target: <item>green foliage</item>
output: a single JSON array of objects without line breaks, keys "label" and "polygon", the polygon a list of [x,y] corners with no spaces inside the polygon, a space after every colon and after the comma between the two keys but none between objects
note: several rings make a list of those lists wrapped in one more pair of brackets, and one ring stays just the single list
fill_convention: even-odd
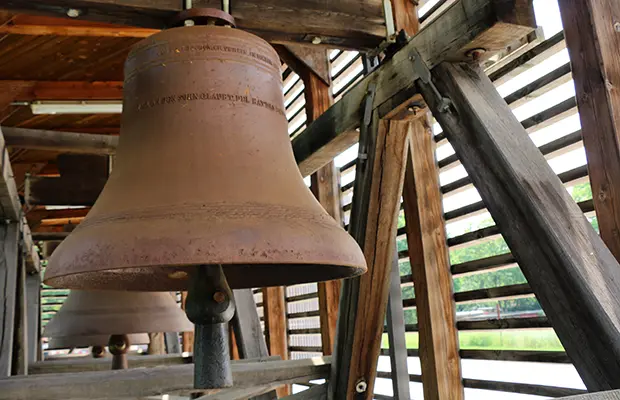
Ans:
[{"label": "green foliage", "polygon": [[577,202],[588,200],[593,198],[592,193],[591,187],[589,181],[579,185],[574,186],[571,192],[573,199]]}]

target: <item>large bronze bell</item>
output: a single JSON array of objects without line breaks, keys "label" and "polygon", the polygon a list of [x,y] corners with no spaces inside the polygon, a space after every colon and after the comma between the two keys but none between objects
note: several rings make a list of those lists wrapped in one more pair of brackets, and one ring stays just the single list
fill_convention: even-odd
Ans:
[{"label": "large bronze bell", "polygon": [[234,313],[234,301],[231,289],[286,285],[351,277],[366,272],[366,262],[358,244],[324,210],[305,185],[292,153],[284,110],[279,58],[274,49],[262,39],[243,31],[215,25],[218,21],[234,25],[232,17],[220,11],[192,9],[185,15],[195,23],[206,22],[207,26],[189,26],[167,30],[145,39],[132,49],[125,66],[124,99],[120,140],[112,174],[96,203],[85,219],[51,256],[46,273],[46,284],[66,288],[156,291],[188,290],[186,313],[196,325],[194,349],[195,388],[218,388],[232,386],[227,343],[227,323]]},{"label": "large bronze bell", "polygon": [[[70,294],[61,308],[46,326],[42,336],[50,338],[93,336],[108,336],[116,334],[132,334],[158,332],[177,332],[192,331],[194,327],[183,311],[176,303],[170,293],[164,292],[156,292],[89,291],[73,290]],[[89,343],[92,345],[101,343]]]},{"label": "large bronze bell", "polygon": [[126,63],[121,135],[113,172],[96,203],[85,219],[52,255],[46,275],[46,284],[65,288],[156,291],[187,290],[190,270],[197,265],[221,265],[232,289],[284,285],[351,277],[366,272],[365,259],[358,245],[323,209],[304,184],[292,153],[284,110],[279,57],[266,41],[244,31],[217,26],[195,26],[170,29],[147,38],[133,48]]}]

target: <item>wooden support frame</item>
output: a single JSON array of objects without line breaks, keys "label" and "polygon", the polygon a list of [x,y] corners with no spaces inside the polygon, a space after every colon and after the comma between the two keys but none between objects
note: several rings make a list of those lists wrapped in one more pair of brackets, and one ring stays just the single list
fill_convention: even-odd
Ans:
[{"label": "wooden support frame", "polygon": [[588,160],[588,170],[601,237],[616,258],[620,261],[620,94],[615,87],[620,83],[620,61],[617,54],[620,44],[620,5],[617,1],[609,0],[600,1],[582,0],[560,0],[559,4],[563,22],[566,42],[570,56],[582,129],[583,140]]},{"label": "wooden support frame", "polygon": [[[330,382],[330,399],[372,399],[374,384],[389,290],[391,264],[396,243],[397,217],[400,206],[399,198],[393,193],[402,193],[405,168],[408,130],[385,120],[379,121],[376,110],[370,118],[366,118],[362,124],[360,152],[367,155],[358,158],[350,226],[350,232],[362,247],[368,264],[368,272],[364,275],[344,281],[341,296],[334,361]],[[366,104],[371,103],[373,95],[372,90],[368,95]]]},{"label": "wooden support frame", "polygon": [[63,153],[75,153],[105,155],[110,155],[115,154],[118,143],[118,136],[107,135],[43,130],[8,127],[2,127],[2,132],[8,147],[51,151]]},{"label": "wooden support frame", "polygon": [[2,252],[0,252],[0,287],[4,288],[0,293],[0,377],[6,377],[11,376],[13,360],[13,348],[15,323],[16,301],[16,290],[18,270],[18,252],[20,233],[19,223],[11,223],[7,224],[0,224],[0,233]]},{"label": "wooden support frame", "polygon": [[28,358],[28,366],[40,360],[42,351],[40,338],[41,316],[41,281],[39,273],[31,273],[26,276],[27,317],[28,324],[27,328]]},{"label": "wooden support frame", "polygon": [[[69,399],[92,400],[118,398],[130,398],[154,396],[164,394],[186,394],[193,391],[193,372],[194,364],[184,365],[163,366],[145,369],[140,368],[118,371],[104,371],[50,374],[0,379],[0,400],[15,400],[19,399],[38,400],[64,400]],[[232,363],[233,378],[237,389],[253,388],[258,386],[279,385],[325,378],[329,375],[330,365],[330,358],[312,358],[301,360],[260,362],[249,361]],[[218,392],[214,390],[206,393],[210,394]]]},{"label": "wooden support frame", "polygon": [[15,316],[14,325],[13,352],[12,370],[11,375],[27,375],[29,359],[28,350],[28,312],[26,290],[26,261],[23,253],[18,257],[17,268],[17,272],[15,290]]},{"label": "wooden support frame", "polygon": [[449,259],[439,180],[439,173],[435,157],[435,142],[427,115],[417,120],[407,122],[412,130],[410,138],[403,196],[409,259],[412,271],[419,331],[419,354],[421,363],[424,398],[431,400],[462,400],[464,396],[459,355],[458,336]]},{"label": "wooden support frame", "polygon": [[443,129],[500,229],[564,346],[589,390],[594,391],[607,390],[620,387],[620,321],[616,313],[620,306],[620,266],[570,196],[506,104],[502,100],[489,79],[479,68],[468,64],[444,64],[433,70],[433,79],[440,92],[451,99],[451,106],[447,108],[440,106],[443,102],[429,84],[419,81],[420,90]]},{"label": "wooden support frame", "polygon": [[[257,0],[238,0],[231,8],[232,15],[236,18],[238,27],[256,34],[271,42],[280,43],[303,43],[310,45],[319,41],[320,45],[331,47],[342,47],[358,49],[373,49],[386,37],[386,30],[382,16],[382,0],[367,1],[362,8],[357,0],[343,0],[337,4],[298,0],[293,3]],[[67,9],[78,10],[77,20],[86,20],[150,28],[161,29],[169,26],[179,12],[183,10],[183,4],[175,0],[151,0],[146,4],[141,0],[66,0],[59,3],[57,0],[10,0],[2,4],[3,8],[20,12],[40,14],[67,18]],[[221,2],[213,0],[194,0],[193,7],[221,8]],[[347,20],[347,28],[342,27],[342,20]],[[265,12],[266,7],[270,12]]]},{"label": "wooden support frame", "polygon": [[[262,289],[266,340],[270,355],[275,355],[279,356],[284,360],[288,360],[288,337],[287,320],[286,316],[287,312],[287,307],[285,299],[285,293],[286,289],[283,285],[276,287],[268,287]],[[290,387],[284,386],[277,389],[278,397],[283,397],[290,394]]]},{"label": "wooden support frame", "polygon": [[[412,57],[417,48],[425,63],[431,68],[446,60],[461,60],[470,59],[466,55],[469,50],[480,47],[485,48],[489,56],[534,30],[535,24],[531,4],[523,5],[523,0],[510,0],[502,1],[502,7],[495,7],[495,0],[455,0],[434,22],[423,29],[391,58],[348,91],[346,95],[293,140],[292,145],[302,175],[307,176],[312,174],[339,154],[357,142],[359,134],[356,130],[362,117],[360,108],[370,84],[376,85],[377,91],[371,108],[377,111],[379,118],[383,118],[395,108],[416,96],[415,82],[418,77]],[[445,30],[445,26],[451,26],[450,30]]]}]

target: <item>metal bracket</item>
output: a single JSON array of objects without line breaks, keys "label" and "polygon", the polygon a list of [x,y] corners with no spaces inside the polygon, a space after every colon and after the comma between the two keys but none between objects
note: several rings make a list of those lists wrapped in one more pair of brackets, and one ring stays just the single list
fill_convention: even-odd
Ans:
[{"label": "metal bracket", "polygon": [[363,106],[362,124],[360,128],[360,136],[358,154],[360,165],[366,162],[368,158],[367,145],[367,132],[370,125],[372,124],[374,99],[376,92],[376,82],[371,82],[368,86]]},{"label": "metal bracket", "polygon": [[417,50],[414,50],[409,58],[413,62],[414,72],[418,75],[419,79],[430,87],[433,93],[438,100],[439,103],[438,108],[439,112],[444,113],[448,111],[452,103],[450,99],[443,96],[441,94],[435,85],[432,81],[432,76],[431,72],[428,68],[422,57]]}]

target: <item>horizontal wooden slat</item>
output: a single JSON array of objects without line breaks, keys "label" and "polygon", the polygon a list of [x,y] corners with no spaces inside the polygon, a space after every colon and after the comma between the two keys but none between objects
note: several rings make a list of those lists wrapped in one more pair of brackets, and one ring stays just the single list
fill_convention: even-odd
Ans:
[{"label": "horizontal wooden slat", "polygon": [[460,350],[460,354],[461,358],[466,359],[494,360],[501,361],[541,362],[550,363],[571,363],[571,362],[566,353],[561,351],[528,351],[506,350]]},{"label": "horizontal wooden slat", "polygon": [[546,317],[535,317],[533,318],[516,318],[494,319],[475,321],[457,321],[457,328],[460,330],[484,330],[507,329],[547,328],[550,328],[551,326]]},{"label": "horizontal wooden slat", "polygon": [[534,395],[541,396],[558,397],[574,395],[586,393],[586,390],[539,385],[520,383],[515,383],[495,381],[490,381],[465,378],[467,379],[463,379],[463,385],[467,388],[481,389],[514,393]]}]

